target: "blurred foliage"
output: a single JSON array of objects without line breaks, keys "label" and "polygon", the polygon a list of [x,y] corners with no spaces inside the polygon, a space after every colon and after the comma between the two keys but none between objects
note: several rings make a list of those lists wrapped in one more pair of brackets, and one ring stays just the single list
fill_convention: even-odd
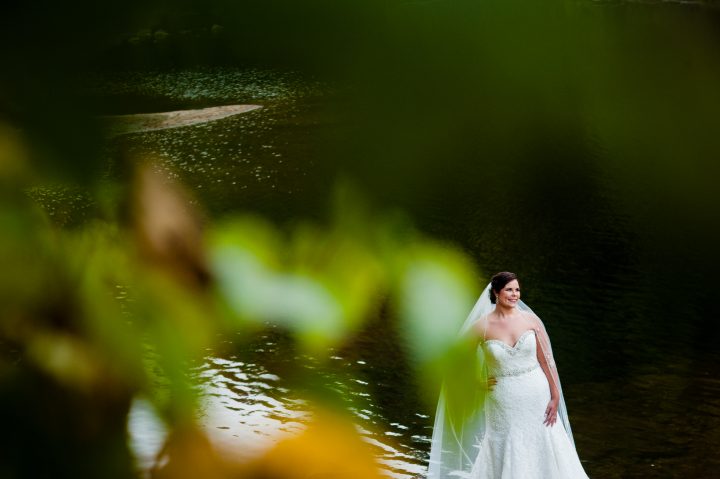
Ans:
[{"label": "blurred foliage", "polygon": [[352,424],[342,415],[326,410],[318,410],[310,423],[304,431],[295,437],[284,439],[266,453],[248,462],[240,463],[219,456],[202,434],[196,430],[177,431],[168,442],[162,456],[167,459],[152,474],[159,479],[188,479],[200,476],[210,479],[241,478],[280,478],[337,477],[352,479],[369,479],[386,477],[378,472],[369,446],[360,439]]},{"label": "blurred foliage", "polygon": [[[378,216],[351,187],[339,185],[328,225],[299,222],[285,230],[258,216],[239,216],[208,224],[185,189],[146,159],[132,159],[131,174],[117,182],[116,213],[107,218],[98,217],[72,227],[57,226],[32,200],[22,176],[32,171],[23,139],[6,127],[1,140],[5,157],[3,173],[3,258],[0,336],[3,345],[0,376],[3,391],[0,409],[9,426],[3,446],[15,452],[13,461],[3,461],[5,477],[38,477],[50,472],[61,477],[98,476],[110,468],[118,478],[133,475],[124,426],[132,397],[149,396],[172,431],[164,453],[178,456],[156,471],[158,477],[227,476],[230,470],[214,453],[195,423],[198,404],[189,369],[223,333],[240,332],[248,337],[271,322],[291,332],[300,348],[322,361],[328,359],[332,347],[342,347],[386,302],[395,302],[406,332],[402,335],[426,379],[428,399],[435,396],[446,357],[455,346],[455,338],[440,331],[456,331],[476,292],[477,272],[471,269],[472,261],[448,245],[439,244],[417,233],[402,214]],[[319,432],[312,426],[305,435],[278,446],[267,461],[248,466],[254,471],[245,477],[266,477],[268,467],[281,477],[295,477],[297,467],[285,470],[280,457],[303,456],[311,469],[332,470],[334,462],[326,462],[320,450],[332,446],[336,452],[355,450],[356,435],[337,422],[320,419]],[[348,477],[371,477],[375,468],[369,456],[357,453],[345,463]],[[322,388],[313,397],[331,409],[336,402]],[[48,461],[31,461],[37,450],[50,451]]]}]

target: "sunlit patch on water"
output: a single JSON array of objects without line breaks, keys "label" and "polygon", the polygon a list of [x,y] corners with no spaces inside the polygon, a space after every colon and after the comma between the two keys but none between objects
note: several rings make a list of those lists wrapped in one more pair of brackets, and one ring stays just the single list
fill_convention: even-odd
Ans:
[{"label": "sunlit patch on water", "polygon": [[[261,366],[247,362],[211,357],[198,370],[198,376],[202,383],[203,393],[201,421],[219,450],[236,455],[243,454],[249,457],[262,453],[282,438],[302,432],[310,415],[307,402],[282,385],[282,378],[268,372]],[[350,373],[347,379],[332,378],[334,386],[342,392],[350,395],[349,401],[356,405],[348,408],[361,437],[371,445],[382,469],[389,477],[402,478],[412,478],[422,474],[425,468],[423,460],[418,458],[423,454],[414,447],[402,444],[403,440],[413,442],[413,437],[406,437],[408,427],[396,422],[389,425],[390,430],[383,430],[383,417],[372,405],[369,392],[363,390],[367,385],[367,381],[353,380]],[[272,354],[272,344],[266,348]]]},{"label": "sunlit patch on water", "polygon": [[139,470],[145,472],[149,471],[152,467],[167,437],[167,428],[160,418],[152,405],[148,400],[141,398],[136,398],[132,403],[128,418],[128,422],[129,446],[135,458],[136,463]]},{"label": "sunlit patch on water", "polygon": [[118,104],[123,108],[110,106],[102,114],[126,114],[141,113],[148,109],[153,113],[182,109],[194,109],[236,104],[258,104],[262,109],[236,116],[174,129],[128,134],[108,140],[106,151],[110,165],[116,157],[151,158],[168,177],[179,179],[197,195],[204,207],[215,213],[250,209],[286,211],[289,204],[307,208],[309,204],[296,200],[299,193],[307,191],[317,158],[318,134],[330,128],[333,123],[327,116],[326,105],[330,87],[292,72],[228,69],[200,69],[174,72],[133,72],[89,79],[88,93]]},{"label": "sunlit patch on water", "polygon": [[[205,364],[198,368],[198,377],[202,384],[201,419],[217,449],[233,455],[241,460],[257,456],[284,437],[301,432],[304,428],[304,423],[309,418],[305,401],[292,395],[290,391],[275,384],[280,378],[270,374],[258,365],[218,358],[208,358]],[[246,457],[238,457],[240,453]]]},{"label": "sunlit patch on water", "polygon": [[[253,363],[210,356],[194,371],[201,386],[201,405],[198,419],[214,445],[221,453],[240,461],[259,456],[282,439],[301,433],[311,417],[308,402],[283,385],[282,378]],[[351,379],[353,372],[349,372],[347,379],[329,378],[337,390],[348,395],[348,412],[361,436],[371,447],[382,471],[389,477],[407,479],[423,476],[425,469],[424,449],[429,440],[426,436],[408,434],[412,428],[398,422],[386,423],[382,414],[373,406],[370,393],[364,389],[369,385],[366,381]],[[130,445],[140,470],[146,472],[152,467],[167,435],[167,430],[149,402],[143,399],[135,399],[128,421]],[[259,348],[254,351],[273,354],[273,347],[271,342],[266,348]],[[428,421],[427,416],[415,413],[421,421]]]}]

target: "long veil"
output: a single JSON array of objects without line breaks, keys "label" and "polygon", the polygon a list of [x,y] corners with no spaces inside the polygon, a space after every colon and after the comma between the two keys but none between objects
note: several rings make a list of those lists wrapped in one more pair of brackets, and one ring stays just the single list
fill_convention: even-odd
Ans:
[{"label": "long veil", "polygon": [[[475,363],[470,366],[471,374],[463,375],[460,381],[469,380],[469,384],[458,384],[458,374],[449,375],[441,387],[434,424],[427,479],[436,479],[469,477],[480,444],[485,434],[485,413],[483,405],[487,389],[486,382],[488,377],[483,348],[475,345]],[[574,443],[558,374],[552,352],[550,341],[543,323],[524,302],[518,301],[518,308],[531,313],[536,321],[537,343],[546,361],[559,394],[558,417],[574,448]],[[471,329],[477,321],[483,320],[495,309],[495,305],[491,303],[489,293],[491,286],[489,283],[482,293],[459,331],[459,340],[467,340]],[[457,401],[455,395],[463,395],[462,401]]]}]

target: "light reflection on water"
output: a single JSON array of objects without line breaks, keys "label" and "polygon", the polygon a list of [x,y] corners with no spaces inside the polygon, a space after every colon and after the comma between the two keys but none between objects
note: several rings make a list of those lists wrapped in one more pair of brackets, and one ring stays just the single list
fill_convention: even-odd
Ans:
[{"label": "light reflection on water", "polygon": [[212,440],[219,449],[235,455],[244,454],[238,459],[245,459],[258,455],[287,435],[297,434],[304,429],[303,422],[308,419],[304,400],[292,396],[288,389],[275,386],[280,378],[267,372],[259,365],[230,360],[210,356],[196,371],[202,388],[201,421],[208,431]]},{"label": "light reflection on water", "polygon": [[127,426],[129,438],[129,446],[135,458],[136,464],[139,470],[145,473],[151,469],[155,462],[167,436],[167,429],[164,424],[159,418],[151,403],[147,400],[142,398],[136,398],[133,402],[129,413]]},{"label": "light reflection on water", "polygon": [[[268,372],[260,365],[210,356],[196,371],[202,392],[199,419],[217,450],[240,461],[257,457],[282,439],[302,432],[311,416],[307,402],[288,389],[278,385],[283,379]],[[349,408],[359,434],[372,447],[381,469],[387,476],[400,479],[418,477],[425,472],[423,453],[403,443],[429,443],[429,437],[414,435],[408,437],[409,427],[396,422],[390,423],[388,430],[382,430],[383,420],[370,403],[370,394],[354,385],[351,394],[367,403],[367,407],[360,409],[353,407]],[[128,421],[130,444],[140,470],[146,472],[152,467],[166,437],[167,430],[147,400],[135,399]],[[335,381],[335,385],[342,390],[347,389],[342,381]],[[354,380],[361,388],[368,385],[366,381]],[[426,421],[428,416],[419,413],[415,416]]]},{"label": "light reflection on water", "polygon": [[[243,454],[249,457],[259,454],[283,438],[301,432],[309,418],[308,403],[293,391],[283,386],[283,378],[268,372],[262,365],[236,360],[210,357],[196,370],[203,392],[201,421],[219,449],[236,455]],[[423,453],[405,443],[428,442],[426,437],[408,437],[409,427],[396,422],[385,426],[385,420],[373,404],[367,382],[353,377],[355,373],[350,370],[346,377],[332,376],[326,378],[337,391],[347,394],[352,404],[348,409],[360,435],[371,446],[382,469],[388,476],[401,479],[416,477],[424,472]],[[273,342],[269,342],[254,351],[268,354],[275,354]],[[344,363],[339,367],[354,367],[340,356],[333,356],[332,361]],[[428,418],[419,413],[418,418]]]}]

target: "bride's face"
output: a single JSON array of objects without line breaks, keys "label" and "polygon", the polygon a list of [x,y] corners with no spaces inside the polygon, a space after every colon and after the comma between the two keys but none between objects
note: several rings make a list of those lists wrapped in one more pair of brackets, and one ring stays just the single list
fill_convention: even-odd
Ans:
[{"label": "bride's face", "polygon": [[515,307],[520,298],[520,289],[519,284],[517,280],[513,280],[508,283],[496,294],[497,298],[497,304],[509,307]]}]

